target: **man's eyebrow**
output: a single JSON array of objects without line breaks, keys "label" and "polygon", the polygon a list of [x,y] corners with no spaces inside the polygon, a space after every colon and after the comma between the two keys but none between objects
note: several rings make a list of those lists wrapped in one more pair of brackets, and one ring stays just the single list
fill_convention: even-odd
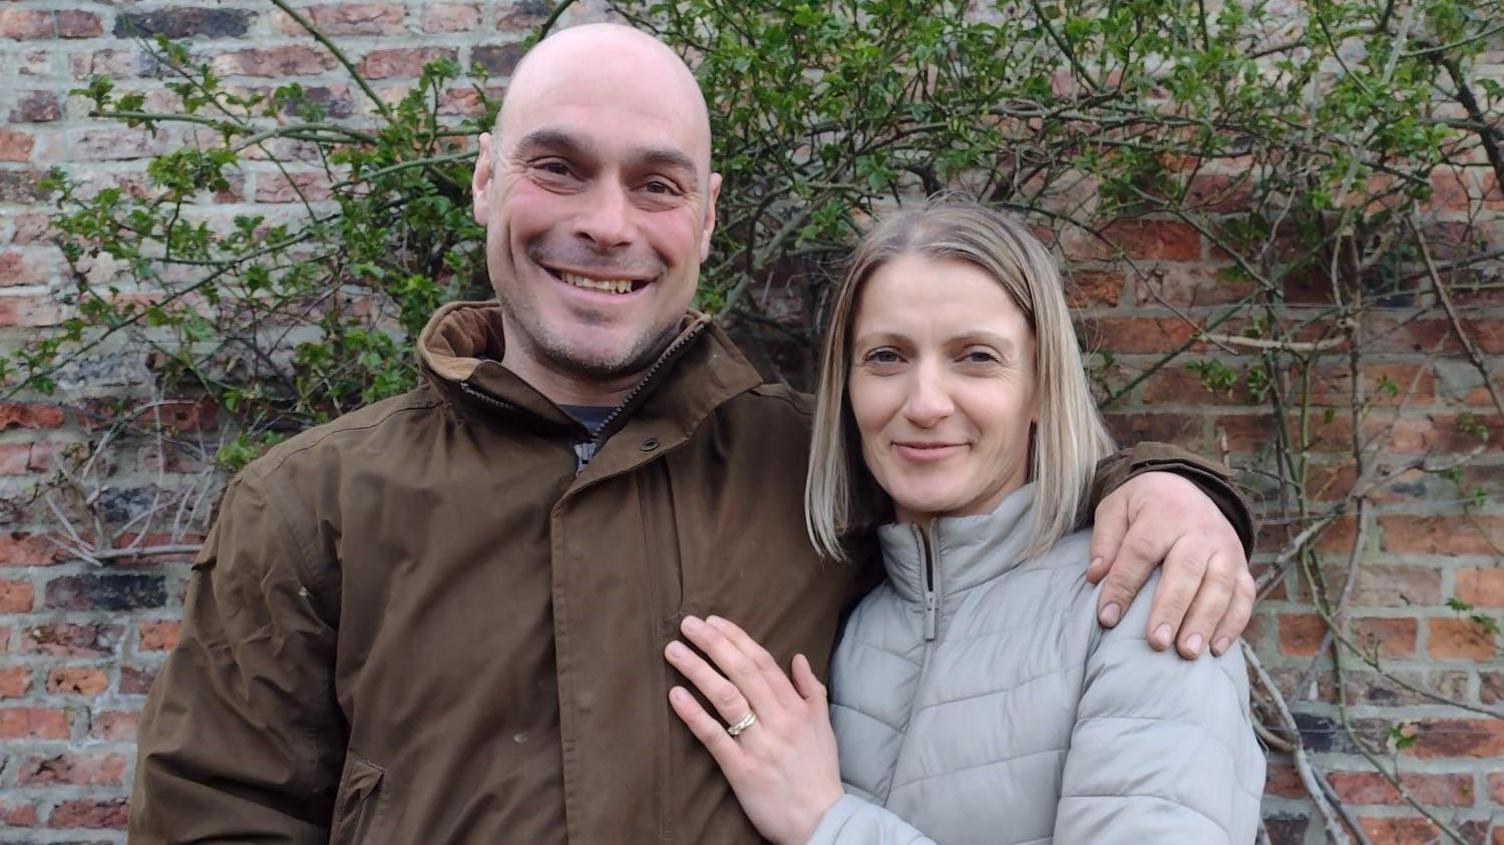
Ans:
[{"label": "man's eyebrow", "polygon": [[662,168],[672,170],[678,170],[692,176],[698,176],[698,169],[694,161],[688,155],[681,151],[670,147],[653,147],[633,149],[629,158],[640,166],[652,168]]},{"label": "man's eyebrow", "polygon": [[514,148],[514,155],[527,155],[535,152],[550,151],[573,156],[592,156],[594,151],[591,145],[566,132],[557,129],[545,127],[533,130],[522,137]]}]

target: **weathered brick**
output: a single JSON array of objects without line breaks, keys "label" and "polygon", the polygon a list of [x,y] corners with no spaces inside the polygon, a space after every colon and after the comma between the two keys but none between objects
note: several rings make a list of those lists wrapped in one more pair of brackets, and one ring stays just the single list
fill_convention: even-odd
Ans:
[{"label": "weathered brick", "polygon": [[39,9],[0,9],[0,38],[19,40],[31,40],[57,37],[70,39],[95,37],[103,34],[103,28],[98,16],[90,12],[75,10],[48,11]]},{"label": "weathered brick", "polygon": [[35,144],[35,138],[27,132],[18,129],[0,128],[0,161],[9,162],[25,162],[30,160]]},{"label": "weathered brick", "polygon": [[1434,618],[1428,620],[1429,650],[1430,656],[1439,660],[1490,660],[1498,653],[1494,636],[1470,619],[1452,618]]},{"label": "weathered brick", "polygon": [[541,23],[553,12],[553,3],[548,0],[503,0],[497,4],[497,27],[501,30],[514,32]]},{"label": "weathered brick", "polygon": [[1271,845],[1303,845],[1306,841],[1306,832],[1311,820],[1304,816],[1285,813],[1278,813],[1264,818],[1266,832],[1268,833]]},{"label": "weathered brick", "polygon": [[56,695],[79,695],[89,697],[97,696],[108,688],[108,677],[103,670],[93,667],[58,667],[49,672],[47,686],[49,692]]},{"label": "weathered brick", "polygon": [[[1469,775],[1455,774],[1434,775],[1405,773],[1400,776],[1400,784],[1416,800],[1423,805],[1457,807],[1472,806],[1475,802],[1473,778]],[[1372,771],[1355,772],[1332,772],[1327,775],[1327,780],[1337,794],[1345,803],[1363,805],[1401,805],[1406,803],[1405,798],[1379,773]]]},{"label": "weathered brick", "polygon": [[25,613],[31,611],[34,605],[34,588],[31,582],[23,580],[10,580],[0,579],[0,614],[7,613]]},{"label": "weathered brick", "polygon": [[65,710],[50,708],[23,708],[0,708],[0,739],[20,739],[24,738],[45,739],[66,739],[70,733]]},{"label": "weathered brick", "polygon": [[1430,719],[1419,722],[1415,743],[1403,753],[1426,759],[1445,757],[1468,758],[1494,758],[1504,754],[1504,720],[1492,719],[1452,720],[1440,719]]},{"label": "weathered brick", "polygon": [[134,711],[110,711],[99,712],[92,720],[89,733],[92,738],[114,742],[131,742],[136,739],[141,715]]},{"label": "weathered brick", "polygon": [[1368,653],[1376,651],[1380,658],[1395,658],[1410,657],[1415,654],[1419,624],[1415,618],[1397,618],[1369,617],[1352,620],[1352,634],[1354,641]]},{"label": "weathered brick", "polygon": [[39,821],[36,806],[30,801],[22,799],[6,799],[0,801],[0,827],[26,828],[34,826]]},{"label": "weathered brick", "polygon": [[154,575],[112,575],[65,576],[53,579],[45,586],[45,605],[49,608],[64,610],[106,610],[121,611],[162,607],[166,601],[165,578]]},{"label": "weathered brick", "polygon": [[1460,569],[1455,572],[1456,596],[1459,600],[1481,607],[1497,608],[1504,607],[1504,568],[1492,567],[1488,568]]},{"label": "weathered brick", "polygon": [[1083,322],[1083,348],[1093,351],[1100,349],[1111,351],[1116,354],[1165,352],[1178,348],[1197,334],[1197,328],[1184,320],[1146,317],[1094,317]]},{"label": "weathered brick", "polygon": [[36,566],[56,563],[63,559],[63,553],[59,547],[44,536],[17,532],[6,534],[0,532],[0,566]]},{"label": "weathered brick", "polygon": [[169,151],[173,145],[172,137],[162,128],[151,133],[141,128],[111,127],[68,130],[64,136],[71,156],[100,161],[130,160],[161,155]]},{"label": "weathered brick", "polygon": [[[299,9],[299,13],[324,35],[393,35],[403,33],[406,11],[402,4],[393,2],[377,3],[350,2],[321,4]],[[278,15],[277,28],[288,34],[302,34],[306,32],[297,22],[285,15]]]},{"label": "weathered brick", "polygon": [[1459,555],[1504,555],[1504,517],[1484,515],[1450,516],[1427,515],[1423,516],[1397,515],[1380,516],[1379,523],[1383,536],[1382,547],[1387,551],[1397,553]]},{"label": "weathered brick", "polygon": [[317,202],[328,199],[332,196],[332,187],[327,176],[323,173],[293,173],[284,174],[263,173],[258,175],[254,198],[256,202],[267,203]]},{"label": "weathered brick", "polygon": [[1167,263],[1156,267],[1146,275],[1135,280],[1135,301],[1140,306],[1163,304],[1178,307],[1198,307],[1234,303],[1247,297],[1255,288],[1252,279],[1231,274],[1226,268]]},{"label": "weathered brick", "polygon": [[1323,620],[1315,614],[1280,614],[1279,619],[1279,650],[1282,654],[1305,657],[1314,656],[1328,628]]},{"label": "weathered brick", "polygon": [[25,429],[56,429],[61,427],[65,421],[62,409],[54,405],[32,403],[0,402],[0,431],[16,428]]},{"label": "weathered brick", "polygon": [[1066,287],[1066,293],[1069,306],[1073,309],[1097,307],[1110,307],[1118,304],[1125,284],[1125,274],[1120,271],[1086,270],[1075,270],[1070,273]]},{"label": "weathered brick", "polygon": [[43,175],[35,171],[0,170],[0,203],[8,203],[17,204],[33,202],[45,199],[47,194],[41,190],[40,183]]},{"label": "weathered brick", "polygon": [[[1201,236],[1194,227],[1181,222],[1152,220],[1119,220],[1110,224],[1101,231],[1107,241],[1119,248],[1126,257],[1133,259],[1152,259],[1172,261],[1192,261],[1201,258]],[[1112,252],[1099,252],[1099,258],[1112,258]]]},{"label": "weathered brick", "polygon": [[1142,441],[1170,442],[1185,444],[1197,442],[1205,435],[1205,417],[1188,413],[1110,413],[1103,416],[1107,426],[1118,442],[1130,444]]},{"label": "weathered brick", "polygon": [[368,79],[384,79],[417,77],[426,63],[445,57],[454,59],[458,56],[454,49],[431,47],[419,48],[383,48],[368,51],[357,65],[357,70]]},{"label": "weathered brick", "polygon": [[86,623],[73,623],[57,622],[33,626],[24,630],[20,639],[20,653],[70,657],[104,657],[115,653],[121,641],[123,632],[122,626],[102,621],[93,621]]},{"label": "weathered brick", "polygon": [[126,826],[127,818],[127,804],[124,798],[115,799],[82,799],[62,801],[55,806],[48,818],[48,827],[56,829],[70,829],[74,828],[123,830]]},{"label": "weathered brick", "polygon": [[188,6],[179,6],[147,12],[122,12],[117,18],[113,33],[117,38],[132,38],[162,35],[170,39],[181,39],[193,37],[236,37],[246,34],[252,16],[251,12],[239,9],[224,9]]},{"label": "weathered brick", "polygon": [[147,694],[161,666],[147,666],[123,665],[121,669],[119,692],[125,695],[143,695]]},{"label": "weathered brick", "polygon": [[16,784],[23,786],[39,786],[60,784],[75,785],[116,786],[121,784],[127,759],[119,753],[70,753],[47,757],[31,757],[18,764]]},{"label": "weathered brick", "polygon": [[319,73],[337,67],[337,61],[325,50],[302,45],[288,45],[271,48],[253,48],[216,54],[211,62],[215,72],[225,76],[280,77]]},{"label": "weathered brick", "polygon": [[1383,842],[1387,845],[1431,845],[1439,840],[1440,833],[1427,819],[1419,817],[1360,817],[1357,822],[1371,842]]},{"label": "weathered brick", "polygon": [[492,76],[509,76],[527,50],[522,43],[508,43],[504,44],[476,46],[471,51],[471,60],[482,67]]},{"label": "weathered brick", "polygon": [[75,80],[84,80],[103,75],[116,79],[136,78],[150,75],[157,71],[158,65],[151,55],[143,50],[122,46],[115,48],[109,48],[76,54],[69,56],[69,72]]},{"label": "weathered brick", "polygon": [[1499,772],[1492,772],[1487,775],[1487,782],[1490,800],[1497,804],[1504,804],[1504,771]]},{"label": "weathered brick", "polygon": [[0,699],[11,699],[23,697],[30,691],[32,680],[32,671],[30,667],[22,665],[0,668]]},{"label": "weathered brick", "polygon": [[0,443],[0,476],[12,476],[29,474],[47,469],[50,465],[51,450],[46,443]]},{"label": "weathered brick", "polygon": [[139,649],[147,651],[161,651],[175,649],[180,633],[181,623],[176,620],[157,620],[139,622]]},{"label": "weathered brick", "polygon": [[8,115],[11,123],[43,123],[57,121],[61,116],[61,102],[55,93],[44,91],[21,92]]},{"label": "weathered brick", "polygon": [[469,4],[440,4],[430,6],[425,10],[422,25],[423,31],[431,33],[451,33],[476,31],[481,21],[481,11],[479,5]]}]

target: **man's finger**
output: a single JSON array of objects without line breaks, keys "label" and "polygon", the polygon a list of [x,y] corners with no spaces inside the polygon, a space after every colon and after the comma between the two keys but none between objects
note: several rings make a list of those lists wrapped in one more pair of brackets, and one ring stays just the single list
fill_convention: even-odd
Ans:
[{"label": "man's finger", "polygon": [[1098,506],[1095,512],[1089,554],[1090,563],[1086,575],[1088,582],[1096,584],[1107,573],[1128,530],[1127,498],[1115,492],[1107,496]]},{"label": "man's finger", "polygon": [[1207,565],[1209,553],[1204,545],[1187,534],[1177,540],[1164,560],[1163,571],[1152,600],[1146,636],[1151,646],[1157,650],[1163,650],[1172,644],[1192,601],[1199,591]]},{"label": "man's finger", "polygon": [[1154,542],[1149,535],[1152,529],[1142,518],[1131,527],[1123,539],[1109,571],[1103,580],[1098,602],[1098,618],[1102,625],[1109,627],[1116,625],[1139,591],[1163,558],[1167,550]]},{"label": "man's finger", "polygon": [[736,740],[728,734],[724,726],[705,711],[689,692],[682,687],[675,686],[670,690],[669,697],[672,709],[707,749],[723,769],[735,763],[742,752]]},{"label": "man's finger", "polygon": [[1246,627],[1250,620],[1257,593],[1256,584],[1246,565],[1240,562],[1233,597],[1226,614],[1218,624],[1211,639],[1211,650],[1214,655],[1220,656],[1230,649]]},{"label": "man's finger", "polygon": [[1233,598],[1237,580],[1236,573],[1229,562],[1219,553],[1213,552],[1207,564],[1201,583],[1187,611],[1176,638],[1178,652],[1186,659],[1196,659],[1205,651],[1218,622],[1223,618]]}]

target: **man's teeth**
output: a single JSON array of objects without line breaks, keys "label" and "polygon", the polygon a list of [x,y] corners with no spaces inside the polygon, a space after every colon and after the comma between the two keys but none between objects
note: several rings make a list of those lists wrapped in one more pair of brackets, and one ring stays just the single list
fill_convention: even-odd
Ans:
[{"label": "man's teeth", "polygon": [[565,281],[574,286],[589,289],[598,290],[621,294],[630,293],[633,288],[633,282],[629,280],[598,280],[575,274],[560,272],[560,277]]}]

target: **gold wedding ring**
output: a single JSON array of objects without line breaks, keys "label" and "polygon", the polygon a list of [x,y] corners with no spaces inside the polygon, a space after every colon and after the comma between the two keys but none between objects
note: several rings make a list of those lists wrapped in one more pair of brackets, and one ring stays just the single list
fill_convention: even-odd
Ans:
[{"label": "gold wedding ring", "polygon": [[734,724],[726,728],[728,734],[734,738],[738,736],[756,723],[757,719],[755,713],[749,711],[746,716]]}]

